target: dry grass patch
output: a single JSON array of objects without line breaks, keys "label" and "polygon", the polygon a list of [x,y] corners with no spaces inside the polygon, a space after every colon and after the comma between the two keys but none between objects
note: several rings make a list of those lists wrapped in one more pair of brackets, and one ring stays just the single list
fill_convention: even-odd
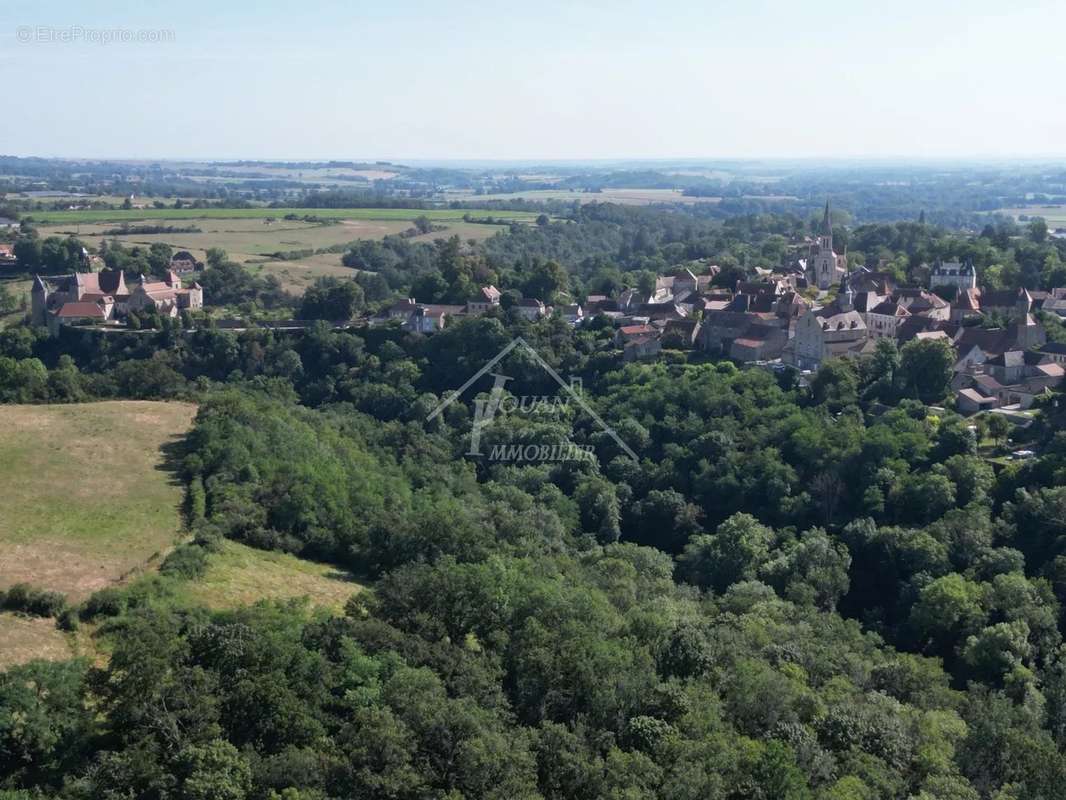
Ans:
[{"label": "dry grass patch", "polygon": [[75,655],[68,636],[56,628],[54,620],[34,617],[27,617],[5,612],[0,614],[0,670],[36,659],[55,660],[69,659]]},{"label": "dry grass patch", "polygon": [[284,290],[300,296],[318,277],[333,277],[351,279],[357,274],[357,270],[345,266],[341,263],[342,253],[327,253],[310,256],[304,259],[284,261],[271,261],[248,266],[249,269],[276,276],[281,283]]}]

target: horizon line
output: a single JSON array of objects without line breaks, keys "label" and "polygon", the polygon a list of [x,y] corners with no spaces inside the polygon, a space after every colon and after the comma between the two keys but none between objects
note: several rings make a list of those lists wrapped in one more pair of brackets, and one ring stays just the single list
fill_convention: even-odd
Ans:
[{"label": "horizon line", "polygon": [[10,153],[0,153],[0,157],[63,161],[172,162],[219,162],[246,161],[272,163],[311,163],[333,161],[402,166],[406,164],[450,163],[489,164],[582,164],[647,163],[677,164],[696,163],[805,162],[871,162],[971,163],[993,161],[1037,162],[1044,161],[1066,161],[1066,152],[1058,153],[1017,154],[911,155],[898,153],[875,155],[823,155],[677,156],[592,156],[586,157],[488,156],[484,157],[464,156],[361,157],[328,155],[316,156],[270,156],[118,155],[70,155]]}]

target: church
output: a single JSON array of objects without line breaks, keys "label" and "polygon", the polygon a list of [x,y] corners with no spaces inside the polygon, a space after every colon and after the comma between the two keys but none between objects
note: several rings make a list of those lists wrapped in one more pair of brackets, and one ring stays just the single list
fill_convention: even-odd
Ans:
[{"label": "church", "polygon": [[827,200],[820,232],[817,241],[812,250],[807,262],[809,279],[819,290],[824,290],[833,285],[838,284],[847,272],[847,265],[846,254],[838,256],[833,249],[833,239],[829,201]]}]

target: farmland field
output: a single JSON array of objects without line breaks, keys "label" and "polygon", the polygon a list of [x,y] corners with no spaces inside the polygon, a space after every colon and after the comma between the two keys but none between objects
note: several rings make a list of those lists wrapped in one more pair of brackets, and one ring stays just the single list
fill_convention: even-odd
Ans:
[{"label": "farmland field", "polygon": [[686,197],[680,191],[669,189],[606,189],[601,192],[572,191],[564,189],[544,189],[512,193],[477,195],[465,193],[446,194],[445,199],[457,199],[469,201],[503,201],[523,199],[533,201],[561,200],[566,202],[595,203],[615,203],[627,205],[647,205],[655,203],[718,203],[722,199],[718,197]]},{"label": "farmland field", "polygon": [[224,176],[215,176],[197,173],[196,164],[188,172],[191,179],[201,181],[231,182],[237,179],[234,175],[247,176],[246,179],[255,180],[263,177],[307,182],[343,184],[349,186],[359,186],[359,182],[354,182],[350,179],[363,179],[367,182],[377,180],[389,180],[398,176],[399,172],[383,164],[378,168],[368,168],[360,169],[336,166],[326,167],[302,167],[296,168],[287,166],[257,164],[253,165],[211,165],[216,169],[228,174]]},{"label": "farmland field", "polygon": [[181,534],[180,507],[183,491],[164,465],[163,447],[178,440],[188,428],[196,411],[193,404],[140,401],[110,401],[78,405],[0,406],[0,568],[0,588],[22,581],[63,593],[75,601],[138,572],[167,550]]},{"label": "farmland field", "polygon": [[[194,221],[201,232],[183,233],[157,233],[149,234],[133,232],[104,236],[105,231],[116,230],[113,223],[43,225],[39,230],[42,236],[57,236],[75,235],[97,248],[102,238],[115,239],[128,246],[164,243],[175,249],[188,250],[203,261],[207,248],[221,247],[238,263],[261,258],[270,253],[310,249],[321,249],[344,244],[356,239],[379,239],[391,234],[396,234],[411,227],[410,220],[378,221],[344,220],[331,225],[282,220],[268,222],[264,219],[211,219]],[[153,223],[173,227],[187,227],[193,224],[186,220],[166,218]]]},{"label": "farmland field", "polygon": [[155,209],[97,209],[54,211],[36,211],[28,214],[39,224],[109,222],[132,222],[145,220],[252,219],[274,218],[280,221],[285,215],[314,216],[324,219],[408,221],[423,215],[435,221],[461,221],[467,212],[474,216],[492,215],[498,218],[519,221],[533,221],[538,214],[531,212],[458,209],[357,208],[259,208]]},{"label": "farmland field", "polygon": [[[572,191],[565,189],[552,189],[523,191],[512,193],[477,195],[461,192],[445,193],[444,199],[449,200],[478,201],[504,201],[520,199],[534,201],[560,200],[568,202],[593,203],[615,203],[625,205],[648,205],[661,203],[689,205],[707,203],[716,204],[721,202],[722,198],[713,196],[686,196],[681,191],[672,189],[638,189],[618,188],[604,190],[599,192]],[[779,201],[793,199],[785,196],[761,196],[756,199],[771,201]]]},{"label": "farmland field", "polygon": [[[409,230],[419,210],[403,210],[405,217],[396,219],[339,219],[329,224],[261,217],[211,217],[192,219],[175,217],[170,215],[151,220],[151,224],[176,228],[195,226],[200,232],[180,233],[129,233],[109,234],[120,225],[114,221],[84,222],[76,219],[39,226],[41,236],[77,236],[97,249],[102,239],[116,240],[129,247],[164,243],[176,250],[187,250],[203,262],[208,248],[219,247],[226,251],[230,258],[256,271],[277,276],[287,291],[300,295],[317,277],[350,277],[355,273],[342,265],[340,253],[315,253],[297,260],[268,260],[269,254],[305,250],[322,250],[359,239],[379,239]],[[434,217],[434,223],[445,229],[413,237],[413,242],[430,242],[435,239],[457,235],[463,240],[484,240],[504,229],[501,225],[467,222],[458,217]]]},{"label": "farmland field", "polygon": [[1038,205],[999,209],[996,213],[1007,215],[1016,218],[1020,216],[1037,217],[1043,217],[1051,228],[1066,227],[1066,205],[1059,204],[1046,206]]}]

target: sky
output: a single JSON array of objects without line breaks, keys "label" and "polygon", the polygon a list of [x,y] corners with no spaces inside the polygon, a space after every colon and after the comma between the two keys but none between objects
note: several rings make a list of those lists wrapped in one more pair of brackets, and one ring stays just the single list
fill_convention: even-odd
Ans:
[{"label": "sky", "polygon": [[[96,158],[475,160],[973,157],[1066,157],[1066,46],[1066,2],[904,0],[900,2],[736,0],[470,2],[459,0],[367,2],[198,0],[121,2],[4,0],[0,5],[0,79],[6,88],[6,118],[0,129],[0,154]],[[148,41],[107,41],[107,36],[146,37]]]}]

